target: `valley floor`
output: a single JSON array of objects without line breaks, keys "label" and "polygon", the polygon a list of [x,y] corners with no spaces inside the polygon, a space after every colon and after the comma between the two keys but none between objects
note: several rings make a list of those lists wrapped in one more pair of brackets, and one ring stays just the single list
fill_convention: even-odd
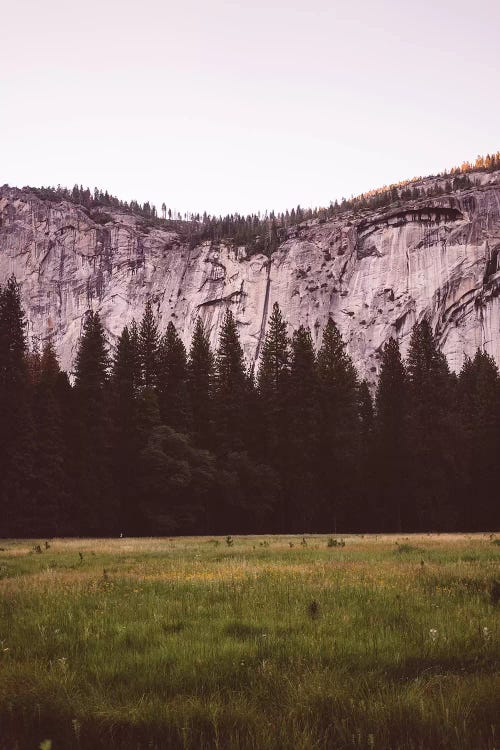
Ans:
[{"label": "valley floor", "polygon": [[489,750],[500,747],[500,546],[498,537],[488,533],[468,535],[266,536],[205,538],[0,540],[0,749],[186,748],[330,750],[344,748]]}]

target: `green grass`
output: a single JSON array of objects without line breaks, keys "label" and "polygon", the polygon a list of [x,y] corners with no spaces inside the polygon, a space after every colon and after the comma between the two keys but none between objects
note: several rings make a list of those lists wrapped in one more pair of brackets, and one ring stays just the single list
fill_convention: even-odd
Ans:
[{"label": "green grass", "polygon": [[[494,581],[500,579],[500,549],[492,536],[486,535],[345,536],[345,546],[328,546],[330,536],[279,537],[234,537],[230,546],[224,538],[89,540],[54,540],[46,551],[42,540],[0,542],[0,716],[0,749],[23,750],[50,740],[52,749],[212,748],[331,749],[339,748],[428,749],[499,748],[500,703],[500,606],[491,594]],[[40,542],[42,553],[32,551]]]}]

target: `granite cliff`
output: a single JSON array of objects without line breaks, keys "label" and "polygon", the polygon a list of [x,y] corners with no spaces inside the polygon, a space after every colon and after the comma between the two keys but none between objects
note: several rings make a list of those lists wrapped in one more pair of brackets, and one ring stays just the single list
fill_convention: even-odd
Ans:
[{"label": "granite cliff", "polygon": [[64,369],[71,368],[85,313],[90,307],[99,310],[112,343],[126,323],[141,317],[146,298],[151,298],[162,330],[171,319],[188,345],[196,316],[201,315],[215,344],[223,312],[230,305],[236,317],[247,360],[258,358],[271,305],[277,300],[292,330],[302,323],[309,326],[316,344],[329,314],[336,320],[360,373],[372,381],[378,370],[382,345],[391,335],[399,338],[405,351],[413,323],[425,316],[429,319],[452,368],[459,369],[466,354],[472,355],[479,345],[500,362],[500,172],[471,174],[472,188],[431,198],[396,202],[383,210],[345,213],[331,220],[313,220],[288,228],[282,242],[270,258],[263,255],[248,256],[244,247],[236,247],[230,241],[189,243],[182,232],[161,226],[150,226],[135,214],[111,208],[91,212],[68,201],[45,201],[28,188],[0,187],[0,285],[13,272],[21,286],[30,336],[53,337]]}]

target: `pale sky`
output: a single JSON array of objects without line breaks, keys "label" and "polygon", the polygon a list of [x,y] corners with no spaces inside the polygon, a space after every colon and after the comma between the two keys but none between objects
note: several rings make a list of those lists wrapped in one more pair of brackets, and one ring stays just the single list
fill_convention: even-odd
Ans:
[{"label": "pale sky", "polygon": [[240,212],[326,205],[333,200],[416,175],[433,173],[475,156],[500,149],[500,0],[278,0],[178,0],[86,0],[83,4],[66,0],[0,0],[0,185],[96,185],[124,199],[148,200],[177,209],[213,213]]}]

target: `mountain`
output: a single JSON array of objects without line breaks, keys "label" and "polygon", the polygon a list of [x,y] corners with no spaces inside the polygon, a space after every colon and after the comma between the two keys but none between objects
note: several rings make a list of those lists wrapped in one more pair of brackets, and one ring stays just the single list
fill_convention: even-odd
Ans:
[{"label": "mountain", "polygon": [[360,373],[372,381],[378,371],[382,346],[391,335],[400,339],[404,352],[414,322],[427,316],[453,369],[459,369],[466,354],[471,355],[480,345],[500,363],[500,170],[470,172],[466,187],[453,190],[445,177],[431,177],[410,184],[414,191],[395,190],[392,202],[377,210],[359,206],[327,216],[315,217],[281,229],[274,253],[257,254],[229,239],[195,241],[185,232],[185,222],[150,221],[118,205],[89,208],[64,198],[44,198],[37,189],[0,187],[0,284],[13,272],[20,283],[31,336],[53,337],[64,368],[71,369],[85,314],[90,307],[100,312],[112,343],[130,320],[141,318],[146,299],[151,298],[162,330],[172,319],[185,343],[189,342],[196,317],[201,314],[215,345],[224,310],[230,305],[237,320],[246,357],[250,362],[258,356],[272,304],[277,300],[292,330],[302,324],[309,326],[316,344],[320,342],[322,329],[330,314],[338,324]]}]

